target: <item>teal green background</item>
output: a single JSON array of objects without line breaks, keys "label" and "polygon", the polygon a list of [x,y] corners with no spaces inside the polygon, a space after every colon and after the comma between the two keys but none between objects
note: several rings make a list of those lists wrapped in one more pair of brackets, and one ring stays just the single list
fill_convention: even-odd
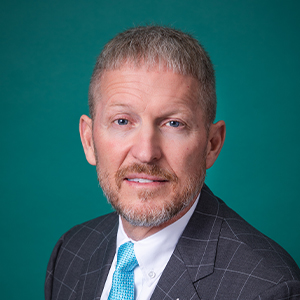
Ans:
[{"label": "teal green background", "polygon": [[47,262],[55,243],[64,232],[74,225],[111,211],[98,186],[95,169],[86,162],[79,138],[78,123],[80,115],[88,112],[87,95],[89,80],[96,57],[105,43],[117,33],[135,25],[150,23],[171,25],[194,34],[205,46],[215,65],[217,80],[218,108],[217,119],[225,119],[227,126],[227,138],[219,159],[208,173],[207,182],[211,189],[250,223],[282,245],[300,265],[299,176],[300,163],[299,158],[300,59],[299,55],[300,1],[233,0],[139,1],[78,1],[64,0],[58,1],[9,0],[0,2],[1,63],[1,146],[0,150],[1,190],[1,276],[1,299],[43,299],[43,285]]}]

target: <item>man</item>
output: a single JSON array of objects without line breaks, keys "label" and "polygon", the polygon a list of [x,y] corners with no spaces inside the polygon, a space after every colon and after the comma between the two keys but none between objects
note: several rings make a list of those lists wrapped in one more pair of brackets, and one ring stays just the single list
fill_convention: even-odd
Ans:
[{"label": "man", "polygon": [[84,115],[80,120],[80,135],[88,163],[96,165],[99,182],[107,198],[116,212],[74,227],[59,240],[52,254],[48,267],[45,291],[46,299],[158,299],[258,299],[300,299],[300,270],[290,256],[277,244],[254,229],[213,194],[204,183],[206,170],[212,166],[220,153],[225,137],[225,123],[221,121],[215,123],[216,103],[214,72],[209,56],[194,38],[177,30],[156,26],[130,29],[118,35],[106,45],[99,57],[92,76],[89,93],[90,118]]}]

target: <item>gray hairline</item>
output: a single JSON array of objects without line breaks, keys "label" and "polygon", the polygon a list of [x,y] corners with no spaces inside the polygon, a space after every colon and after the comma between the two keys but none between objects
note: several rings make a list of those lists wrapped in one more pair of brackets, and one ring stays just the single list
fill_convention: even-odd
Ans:
[{"label": "gray hairline", "polygon": [[167,70],[185,76],[192,76],[198,81],[198,100],[204,114],[206,123],[213,123],[216,115],[216,99],[215,78],[213,65],[208,54],[198,40],[188,33],[183,32],[174,28],[156,25],[148,25],[135,27],[121,32],[106,44],[98,57],[90,82],[89,97],[89,109],[92,119],[94,119],[96,103],[96,91],[99,87],[102,74],[106,71],[120,69],[126,64],[130,65],[136,68],[146,65],[150,70],[157,67],[161,70]]}]

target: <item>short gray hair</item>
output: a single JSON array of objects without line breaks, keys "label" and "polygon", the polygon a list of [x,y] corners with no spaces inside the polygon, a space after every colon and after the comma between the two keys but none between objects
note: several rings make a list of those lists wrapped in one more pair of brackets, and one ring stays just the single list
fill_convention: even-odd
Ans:
[{"label": "short gray hair", "polygon": [[199,84],[199,100],[205,115],[208,127],[214,121],[216,113],[216,101],[215,78],[213,66],[208,54],[196,39],[190,35],[181,31],[172,28],[160,26],[142,26],[127,30],[119,34],[107,43],[98,58],[91,78],[89,90],[89,110],[91,118],[94,119],[95,115],[95,101],[94,92],[102,74],[106,70],[113,70],[121,68],[126,62],[136,67],[146,64],[150,68],[157,66],[183,75],[192,76],[198,80]]}]

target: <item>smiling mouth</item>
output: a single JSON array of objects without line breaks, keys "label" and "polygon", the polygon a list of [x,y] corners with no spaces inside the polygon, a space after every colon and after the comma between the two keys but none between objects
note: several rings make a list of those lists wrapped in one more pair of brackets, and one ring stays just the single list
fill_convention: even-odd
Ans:
[{"label": "smiling mouth", "polygon": [[142,178],[126,178],[124,179],[130,182],[146,183],[159,182],[165,182],[168,180],[153,180]]},{"label": "smiling mouth", "polygon": [[121,189],[122,182],[126,182],[130,185],[137,187],[143,187],[156,188],[165,184],[171,183],[175,185],[178,181],[178,177],[174,174],[156,165],[140,164],[135,163],[129,166],[121,168],[117,171],[115,175],[115,179],[118,189]]}]

